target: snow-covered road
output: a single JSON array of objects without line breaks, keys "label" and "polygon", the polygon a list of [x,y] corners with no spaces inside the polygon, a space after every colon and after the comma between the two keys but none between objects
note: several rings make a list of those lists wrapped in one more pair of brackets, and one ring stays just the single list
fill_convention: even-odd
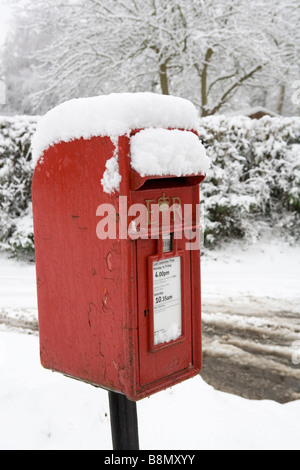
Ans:
[{"label": "snow-covered road", "polygon": [[243,246],[239,244],[232,244],[224,249],[208,253],[204,256],[202,265],[203,319],[204,365],[202,376],[211,384],[220,389],[252,399],[272,399],[283,403],[300,398],[300,366],[294,363],[300,355],[300,247],[292,247],[276,240],[250,246]]}]

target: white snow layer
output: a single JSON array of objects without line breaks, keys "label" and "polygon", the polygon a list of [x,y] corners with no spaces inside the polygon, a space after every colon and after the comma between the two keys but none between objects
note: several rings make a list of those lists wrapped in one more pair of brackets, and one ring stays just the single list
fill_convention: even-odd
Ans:
[{"label": "white snow layer", "polygon": [[113,157],[106,162],[106,169],[101,180],[101,184],[105,193],[110,194],[115,191],[119,191],[122,178],[119,172],[118,139],[116,138],[112,138],[112,141],[115,147],[114,153]]},{"label": "white snow layer", "polygon": [[149,93],[124,93],[122,94],[112,94],[89,98],[76,99],[63,103],[52,110],[39,120],[36,133],[33,139],[33,159],[35,164],[49,147],[61,142],[67,142],[81,138],[88,139],[98,136],[116,137],[127,134],[132,130],[151,127],[158,128],[177,128],[187,130],[197,129],[197,110],[191,102],[182,98]]},{"label": "white snow layer", "polygon": [[131,167],[135,170],[142,176],[159,175],[157,176],[168,175],[181,176],[197,174],[200,173],[205,174],[208,170],[210,166],[210,159],[206,156],[206,151],[199,139],[193,132],[189,132],[177,130],[155,129],[147,129],[138,133],[131,138]]},{"label": "white snow layer", "polygon": [[[0,446],[1,450],[112,450],[108,397],[108,392],[42,369],[39,362],[39,352],[38,337],[0,330]],[[198,376],[168,390],[155,395],[138,403],[139,428],[141,449],[148,450],[285,450],[299,450],[299,421],[300,401],[282,405],[269,401],[253,401],[216,391]]]}]

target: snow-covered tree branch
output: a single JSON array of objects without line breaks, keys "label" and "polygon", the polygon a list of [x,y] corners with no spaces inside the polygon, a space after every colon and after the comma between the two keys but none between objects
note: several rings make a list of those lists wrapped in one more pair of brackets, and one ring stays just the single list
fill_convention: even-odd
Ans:
[{"label": "snow-covered tree branch", "polygon": [[25,99],[15,103],[21,108],[25,101],[32,111],[44,111],[52,105],[73,97],[96,95],[102,93],[132,91],[149,91],[179,95],[192,100],[204,116],[223,111],[233,103],[235,99],[250,103],[255,90],[264,91],[265,95],[275,95],[275,110],[282,111],[291,91],[291,84],[299,78],[300,38],[300,14],[298,0],[203,0],[78,0],[59,0],[53,5],[43,0],[29,1],[19,17],[16,32],[9,42],[6,53],[6,69],[9,97],[13,99],[13,89],[20,87],[21,78],[16,77],[16,67],[21,67]]}]

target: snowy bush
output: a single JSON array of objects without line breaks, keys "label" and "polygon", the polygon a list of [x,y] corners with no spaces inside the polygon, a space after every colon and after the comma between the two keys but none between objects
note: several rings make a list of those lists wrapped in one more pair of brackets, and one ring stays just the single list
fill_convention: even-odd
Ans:
[{"label": "snowy bush", "polygon": [[[256,239],[266,227],[271,227],[295,239],[300,238],[300,118],[272,118],[266,117],[260,120],[254,120],[244,117],[229,117],[220,116],[203,118],[200,122],[200,137],[213,163],[206,180],[201,187],[202,198],[205,208],[205,243],[213,245],[231,237]],[[32,257],[34,253],[31,195],[31,184],[33,172],[31,149],[31,138],[35,131],[38,117],[0,117],[0,249],[9,250],[16,255],[21,256],[28,255]]]},{"label": "snowy bush", "polygon": [[238,237],[257,238],[266,225],[277,228],[286,235],[299,238],[300,234],[300,118],[275,118],[265,117],[260,120],[255,120],[245,117],[229,117],[220,116],[201,119],[200,137],[213,163],[213,166],[206,181],[202,187],[202,191],[206,214],[206,223],[205,232],[206,242],[213,244],[221,240],[225,237]]},{"label": "snowy bush", "polygon": [[31,149],[31,140],[36,128],[37,118],[25,116],[19,116],[15,117],[0,117],[0,248],[8,250],[17,255],[28,255],[32,256],[34,248],[31,197],[31,184],[33,172]]}]

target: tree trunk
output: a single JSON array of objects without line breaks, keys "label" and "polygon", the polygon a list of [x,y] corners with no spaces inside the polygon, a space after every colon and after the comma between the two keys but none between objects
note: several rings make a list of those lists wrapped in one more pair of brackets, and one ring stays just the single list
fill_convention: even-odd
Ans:
[{"label": "tree trunk", "polygon": [[277,113],[281,115],[282,113],[285,99],[286,89],[285,85],[281,85],[280,87],[280,91],[277,108]]},{"label": "tree trunk", "polygon": [[205,58],[205,61],[203,69],[201,76],[201,111],[202,117],[206,117],[209,113],[207,108],[208,100],[208,91],[207,86],[208,72],[208,67],[211,60],[213,53],[213,51],[210,47],[207,51]]},{"label": "tree trunk", "polygon": [[160,80],[161,86],[161,90],[163,95],[169,95],[169,87],[167,71],[167,65],[165,61],[164,63],[160,64],[159,69]]}]

